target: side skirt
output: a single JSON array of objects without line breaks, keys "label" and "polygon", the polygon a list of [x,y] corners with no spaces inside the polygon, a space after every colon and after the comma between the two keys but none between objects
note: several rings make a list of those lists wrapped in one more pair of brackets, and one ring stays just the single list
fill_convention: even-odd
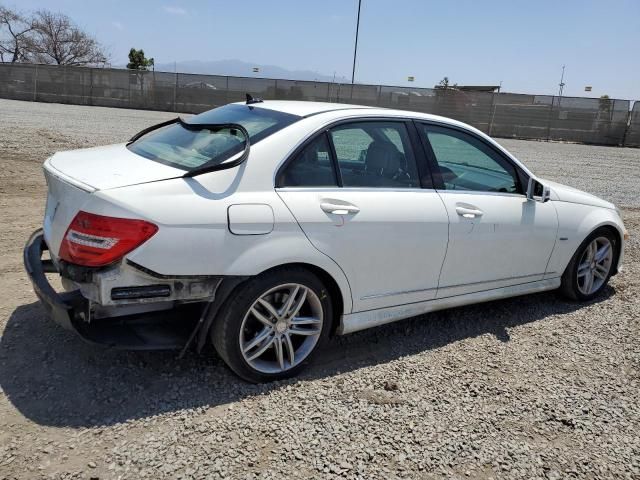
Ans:
[{"label": "side skirt", "polygon": [[434,311],[455,307],[495,300],[560,288],[561,278],[557,277],[516,285],[456,296],[443,298],[403,305],[342,315],[336,334],[342,335],[408,318]]}]

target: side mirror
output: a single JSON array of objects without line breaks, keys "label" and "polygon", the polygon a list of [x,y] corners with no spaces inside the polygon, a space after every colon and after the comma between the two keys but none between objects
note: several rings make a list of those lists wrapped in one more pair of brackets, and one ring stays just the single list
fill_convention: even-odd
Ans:
[{"label": "side mirror", "polygon": [[544,203],[550,200],[550,188],[544,185],[538,181],[533,178],[530,178],[528,183],[527,194],[527,199],[536,201]]}]

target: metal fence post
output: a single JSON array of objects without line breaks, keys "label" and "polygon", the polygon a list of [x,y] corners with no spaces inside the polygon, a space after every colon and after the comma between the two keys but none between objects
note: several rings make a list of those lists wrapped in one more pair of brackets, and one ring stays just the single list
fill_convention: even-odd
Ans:
[{"label": "metal fence post", "polygon": [[35,67],[35,71],[33,85],[33,101],[36,101],[37,99],[37,90],[38,70],[38,66],[36,63]]},{"label": "metal fence post", "polygon": [[94,69],[90,67],[89,71],[90,77],[89,94],[88,99],[88,103],[89,105],[93,105],[93,73]]},{"label": "metal fence post", "polygon": [[549,141],[550,139],[551,122],[554,106],[556,96],[552,96],[552,100],[549,112],[547,119],[547,128],[546,141]]},{"label": "metal fence post", "polygon": [[631,103],[630,102],[629,107],[627,113],[624,131],[623,132],[621,143],[619,145],[623,147],[626,146],[627,136],[631,127],[633,112],[635,105]]},{"label": "metal fence post", "polygon": [[178,78],[178,74],[179,73],[175,72],[175,78],[173,96],[173,106],[174,112],[177,112],[177,98]]},{"label": "metal fence post", "polygon": [[493,124],[495,113],[496,106],[495,101],[496,92],[494,91],[492,94],[492,98],[490,111],[490,115],[488,125],[488,130],[486,134],[491,135]]}]

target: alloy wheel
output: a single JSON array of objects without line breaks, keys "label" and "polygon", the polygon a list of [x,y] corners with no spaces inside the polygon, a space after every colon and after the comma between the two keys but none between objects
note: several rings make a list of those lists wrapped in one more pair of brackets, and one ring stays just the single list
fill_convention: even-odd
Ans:
[{"label": "alloy wheel", "polygon": [[270,289],[258,297],[244,316],[240,331],[240,347],[244,360],[254,369],[263,373],[282,373],[296,366],[306,359],[313,350],[321,335],[324,318],[321,301],[312,289],[297,283],[288,283]]},{"label": "alloy wheel", "polygon": [[613,247],[611,241],[605,237],[598,237],[589,243],[584,251],[578,264],[577,277],[577,282],[578,290],[584,295],[590,295],[599,290],[607,279],[612,265],[613,257]]}]

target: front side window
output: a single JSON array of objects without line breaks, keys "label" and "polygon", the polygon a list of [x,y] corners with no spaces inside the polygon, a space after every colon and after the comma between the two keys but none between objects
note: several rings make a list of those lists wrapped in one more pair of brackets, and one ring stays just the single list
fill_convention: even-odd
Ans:
[{"label": "front side window", "polygon": [[[219,164],[245,149],[245,139],[242,134],[233,129],[212,130],[202,129],[188,129],[177,123],[157,130],[145,135],[128,146],[129,150],[146,158],[186,170],[190,170],[199,167]],[[208,111],[188,119],[189,124],[210,124],[233,123],[241,125],[248,131],[252,145],[298,120],[298,116],[254,106],[231,104]]]},{"label": "front side window", "polygon": [[312,141],[288,164],[281,177],[279,186],[288,187],[334,187],[338,186],[336,174],[331,156],[330,149],[326,134],[323,133]]},{"label": "front side window", "polygon": [[445,190],[455,190],[478,191],[512,193],[522,193],[515,167],[508,161],[481,141],[470,135],[457,130],[428,125],[421,125],[420,130],[426,136],[435,156],[437,170],[434,174],[440,174]]},{"label": "front side window", "polygon": [[333,144],[339,169],[344,187],[419,188],[419,183],[415,157],[412,150],[408,133],[405,124],[401,122],[390,122],[366,121],[340,125],[331,129],[330,134]]}]

